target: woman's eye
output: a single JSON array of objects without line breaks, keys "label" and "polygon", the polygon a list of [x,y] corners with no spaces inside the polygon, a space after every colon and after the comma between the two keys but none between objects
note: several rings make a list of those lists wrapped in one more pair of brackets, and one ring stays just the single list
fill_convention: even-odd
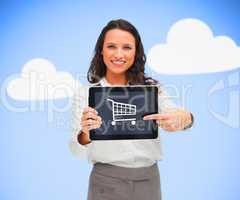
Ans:
[{"label": "woman's eye", "polygon": [[133,48],[129,46],[128,46],[126,46],[123,48],[129,50]]},{"label": "woman's eye", "polygon": [[108,46],[106,47],[111,49],[116,47],[112,45],[108,45],[110,46]]}]

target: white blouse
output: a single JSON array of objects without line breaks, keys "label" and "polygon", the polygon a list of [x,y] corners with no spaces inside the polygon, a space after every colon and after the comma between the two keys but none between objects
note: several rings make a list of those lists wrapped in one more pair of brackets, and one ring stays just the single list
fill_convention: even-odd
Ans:
[{"label": "white blouse", "polygon": [[[134,140],[109,140],[93,141],[87,145],[83,145],[79,144],[77,140],[77,136],[81,129],[80,121],[83,109],[88,106],[88,91],[89,87],[84,87],[82,86],[76,90],[73,100],[73,104],[72,109],[73,109],[72,128],[72,137],[69,146],[73,154],[79,158],[87,158],[89,162],[93,163],[93,164],[97,162],[106,163],[118,166],[125,167],[135,168],[140,167],[145,167],[153,165],[156,161],[162,159],[161,139],[158,133],[158,138],[154,139]],[[158,98],[159,113],[163,110],[168,109],[176,108],[176,106],[170,99],[170,98],[161,86],[160,88]],[[101,86],[111,86],[104,77],[100,82]]]}]

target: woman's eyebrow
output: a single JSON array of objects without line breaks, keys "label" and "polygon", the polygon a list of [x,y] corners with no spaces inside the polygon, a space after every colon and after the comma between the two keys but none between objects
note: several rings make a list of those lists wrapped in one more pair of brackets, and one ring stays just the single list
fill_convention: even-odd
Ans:
[{"label": "woman's eyebrow", "polygon": [[[123,43],[122,46],[126,46],[133,47],[136,45],[129,43]],[[111,42],[106,42],[105,45],[119,45],[117,43]]]},{"label": "woman's eyebrow", "polygon": [[105,44],[107,45],[112,44],[110,45],[115,45],[115,43],[111,42],[107,42]]},{"label": "woman's eyebrow", "polygon": [[134,45],[135,44],[126,43],[124,44],[122,45],[124,45],[133,47]]}]

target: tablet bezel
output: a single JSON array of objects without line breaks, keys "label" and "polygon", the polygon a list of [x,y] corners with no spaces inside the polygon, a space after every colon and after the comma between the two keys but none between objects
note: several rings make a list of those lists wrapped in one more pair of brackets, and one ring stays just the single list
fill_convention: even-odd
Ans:
[{"label": "tablet bezel", "polygon": [[[155,108],[156,112],[152,113],[148,113],[151,114],[158,113],[158,88],[157,86],[131,86],[121,87],[119,86],[111,87],[93,86],[89,88],[89,90],[88,103],[90,107],[95,108],[96,103],[95,102],[95,92],[103,92],[101,91],[108,92],[110,89],[113,93],[114,92],[122,91],[123,89],[129,92],[133,91],[136,92],[137,90],[142,91],[142,88],[144,87],[147,91],[154,92],[155,96],[154,94]],[[95,133],[95,129],[91,130],[90,131],[90,139],[93,140],[118,140],[137,139],[156,139],[158,136],[158,126],[155,120],[153,120],[152,134],[132,134],[127,134],[105,135],[100,135]]]}]

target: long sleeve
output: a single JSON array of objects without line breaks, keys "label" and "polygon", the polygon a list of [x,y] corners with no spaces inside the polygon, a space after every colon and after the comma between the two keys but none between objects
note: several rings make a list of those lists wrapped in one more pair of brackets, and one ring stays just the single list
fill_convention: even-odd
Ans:
[{"label": "long sleeve", "polygon": [[77,137],[81,129],[80,120],[81,122],[82,113],[84,108],[88,106],[88,87],[79,87],[76,91],[72,100],[72,133],[71,138],[69,142],[69,147],[73,155],[79,158],[86,158],[87,145],[82,145],[77,141]]}]

